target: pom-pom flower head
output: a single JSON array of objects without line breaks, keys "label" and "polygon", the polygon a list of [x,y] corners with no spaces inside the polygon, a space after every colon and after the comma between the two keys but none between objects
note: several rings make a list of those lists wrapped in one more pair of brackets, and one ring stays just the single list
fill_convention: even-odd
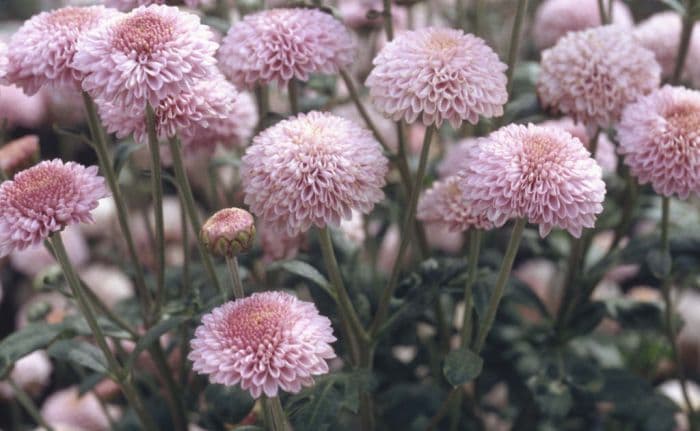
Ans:
[{"label": "pom-pom flower head", "polygon": [[255,226],[253,216],[248,212],[239,208],[226,208],[217,212],[208,219],[203,225],[201,229],[200,235],[202,242],[210,252],[217,255],[231,257],[235,256],[240,253],[247,251],[252,247],[255,235]]},{"label": "pom-pom flower head", "polygon": [[103,178],[97,175],[97,166],[87,167],[72,162],[64,163],[60,159],[42,162],[35,166],[19,173],[12,180],[3,182],[0,186],[0,250],[0,258],[15,250],[22,250],[45,239],[52,233],[63,229],[70,224],[89,222],[93,221],[90,212],[98,205],[98,200],[108,195]]},{"label": "pom-pom flower head", "polygon": [[618,128],[619,152],[624,155],[624,163],[629,167],[632,174],[643,184],[650,183],[656,192],[667,197],[674,195],[686,200],[692,192],[700,197],[700,92],[680,87],[665,86],[626,108]]},{"label": "pom-pom flower head", "polygon": [[99,6],[92,7],[68,7],[38,14],[27,21],[12,37],[8,46],[8,65],[6,80],[20,87],[29,95],[35,94],[42,86],[47,85],[55,87],[79,87],[82,73],[71,66],[76,50],[76,45],[82,34],[97,27],[103,21],[118,15],[116,11]]},{"label": "pom-pom flower head", "polygon": [[0,41],[0,83],[3,83],[7,72],[8,67],[7,46],[4,42]]},{"label": "pom-pom flower head", "polygon": [[388,160],[383,156],[380,146],[371,133],[348,120],[326,113],[312,112],[281,122],[259,134],[248,149],[242,160],[241,174],[245,196],[245,202],[258,217],[278,231],[285,231],[291,237],[307,230],[313,225],[321,228],[327,225],[338,227],[342,219],[350,219],[352,209],[367,213],[384,197],[382,190],[388,168]]},{"label": "pom-pom flower head", "polygon": [[403,120],[410,124],[420,118],[425,126],[434,124],[438,126],[448,120],[456,129],[465,120],[476,125],[480,115],[488,118],[503,115],[503,106],[507,101],[505,66],[496,54],[482,39],[458,30],[443,28],[427,28],[419,30],[403,32],[383,48],[373,61],[374,67],[366,81],[374,105],[386,116],[396,121]]},{"label": "pom-pom flower head", "polygon": [[313,375],[322,375],[329,371],[327,360],[336,357],[331,345],[336,339],[333,335],[330,319],[320,315],[313,303],[301,301],[289,294],[281,292],[255,293],[249,297],[224,304],[203,317],[201,326],[196,329],[191,345],[192,350],[188,357],[193,363],[193,370],[201,374],[208,374],[211,382],[228,386],[240,384],[241,388],[249,391],[254,398],[259,398],[263,393],[269,397],[277,396],[279,390],[297,394],[303,387],[313,385]]},{"label": "pom-pom flower head", "polygon": [[658,87],[660,80],[660,68],[652,52],[638,45],[635,39],[623,28],[615,26],[605,26],[567,34],[554,47],[543,52],[541,64],[541,72],[537,86],[537,90],[541,101],[544,106],[568,115],[576,121],[591,127],[599,126],[605,128],[618,121],[624,106]]},{"label": "pom-pom flower head", "polygon": [[472,228],[488,230],[494,226],[483,213],[476,213],[464,198],[458,184],[460,180],[458,176],[452,176],[443,180],[435,182],[431,188],[426,191],[419,201],[417,211],[417,218],[422,221],[430,223],[438,223],[447,226],[451,232],[462,232]]},{"label": "pom-pom flower head", "polygon": [[580,141],[567,132],[557,128],[549,128],[530,125],[511,125],[500,129],[481,141],[461,175],[460,186],[467,201],[471,202],[474,211],[484,212],[496,226],[501,226],[508,220],[514,218],[525,218],[531,223],[538,224],[540,235],[544,237],[555,227],[566,229],[575,237],[580,237],[583,228],[594,227],[596,215],[602,212],[605,189],[601,170]]},{"label": "pom-pom flower head", "polygon": [[199,80],[210,77],[215,69],[214,54],[218,46],[213,40],[213,34],[209,28],[201,24],[197,15],[184,12],[175,7],[153,5],[146,7],[140,7],[86,33],[80,38],[72,66],[86,75],[81,86],[95,98],[124,107],[132,107],[134,111],[143,111],[147,102],[156,107],[166,98],[175,96],[191,87]]},{"label": "pom-pom flower head", "polygon": [[307,81],[312,73],[332,74],[351,63],[354,55],[354,47],[350,34],[343,24],[329,14],[315,9],[296,8],[292,9],[272,9],[249,15],[231,27],[218,54],[222,70],[238,88],[252,88],[258,83],[276,83],[281,86],[293,79]]}]

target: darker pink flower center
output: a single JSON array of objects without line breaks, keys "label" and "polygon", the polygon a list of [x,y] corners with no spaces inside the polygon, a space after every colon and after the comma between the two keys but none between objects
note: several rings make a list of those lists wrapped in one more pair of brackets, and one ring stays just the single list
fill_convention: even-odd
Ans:
[{"label": "darker pink flower center", "polygon": [[523,153],[520,160],[523,173],[527,176],[528,182],[535,182],[545,178],[549,177],[553,166],[558,166],[561,162],[561,154],[562,149],[559,144],[544,136],[533,136],[526,139]]},{"label": "darker pink flower center", "polygon": [[73,188],[72,175],[68,172],[61,170],[46,168],[29,170],[15,178],[13,187],[7,191],[11,199],[17,206],[36,210],[54,204],[56,201],[70,197],[73,193]]},{"label": "darker pink flower center", "polygon": [[253,341],[250,345],[257,345],[262,340],[272,341],[279,332],[281,320],[286,313],[282,306],[275,304],[257,304],[248,302],[234,310],[227,319],[229,334],[232,339],[236,339],[249,340]]},{"label": "darker pink flower center", "polygon": [[125,53],[135,52],[139,54],[148,54],[161,45],[171,39],[174,31],[172,24],[159,16],[150,12],[146,12],[125,19],[118,25],[115,32],[114,43],[115,47]]},{"label": "darker pink flower center", "polygon": [[689,134],[697,131],[700,120],[700,108],[692,105],[682,105],[673,108],[671,112],[667,116],[668,121],[675,129],[684,134]]}]

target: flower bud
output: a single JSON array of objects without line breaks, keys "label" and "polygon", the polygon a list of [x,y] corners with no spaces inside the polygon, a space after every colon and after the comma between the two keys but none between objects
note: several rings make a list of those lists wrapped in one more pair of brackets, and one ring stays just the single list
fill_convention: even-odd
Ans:
[{"label": "flower bud", "polygon": [[200,234],[201,239],[203,243],[212,254],[220,256],[231,257],[247,251],[252,247],[255,235],[254,219],[250,213],[240,208],[228,208],[219,211],[209,218],[202,227]]}]

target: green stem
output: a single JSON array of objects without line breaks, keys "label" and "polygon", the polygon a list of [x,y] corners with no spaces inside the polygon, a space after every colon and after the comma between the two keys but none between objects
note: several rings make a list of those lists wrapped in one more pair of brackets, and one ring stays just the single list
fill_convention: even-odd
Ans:
[{"label": "green stem", "polygon": [[257,131],[263,130],[262,129],[264,122],[268,115],[269,111],[269,91],[267,86],[263,84],[259,84],[255,87],[254,91],[258,113],[258,123],[255,129]]},{"label": "green stem", "polygon": [[49,425],[43,418],[37,406],[27,392],[11,378],[7,379],[14,392],[15,397],[25,409],[36,423],[47,431],[54,431],[54,428]]},{"label": "green stem", "polygon": [[484,15],[484,0],[475,0],[474,7],[474,16],[472,25],[473,25],[472,33],[476,35],[480,35],[481,27]]},{"label": "green stem", "polygon": [[476,339],[474,351],[478,354],[483,347],[489,332],[494,322],[496,314],[508,280],[519,246],[526,223],[526,219],[518,219],[513,228],[508,246],[502,262],[495,287],[490,299],[483,321],[479,327],[478,335]]},{"label": "green stem", "polygon": [[688,54],[695,21],[695,17],[692,14],[696,0],[686,0],[686,10],[684,15],[679,47],[674,70],[671,81],[672,86],[680,83]]},{"label": "green stem", "polygon": [[[600,18],[602,25],[607,25],[609,22],[605,7],[604,0],[598,0],[598,6]],[[612,1],[614,0],[609,0],[610,3],[614,2]]]},{"label": "green stem", "polygon": [[279,397],[273,397],[271,398],[265,397],[262,399],[264,408],[266,412],[266,417],[268,420],[267,428],[271,431],[288,431],[286,416],[280,402]]},{"label": "green stem", "polygon": [[183,260],[182,271],[183,271],[180,295],[181,298],[190,293],[191,286],[190,265],[191,257],[189,239],[189,230],[187,224],[187,215],[186,215],[184,199],[180,195],[180,205],[181,229],[183,253]]},{"label": "green stem", "polygon": [[394,36],[392,14],[391,10],[392,6],[391,0],[383,0],[383,12],[384,24],[386,33],[387,41],[393,40]]},{"label": "green stem", "polygon": [[241,299],[245,297],[245,292],[241,281],[238,262],[237,257],[233,256],[233,257],[226,256],[226,261],[230,276],[231,280],[231,287],[233,296],[237,299]]},{"label": "green stem", "polygon": [[290,111],[293,116],[296,116],[299,112],[299,90],[297,81],[293,78],[288,81],[288,94],[290,107]]},{"label": "green stem", "polygon": [[[511,33],[506,73],[507,79],[507,91],[510,100],[513,86],[513,79],[521,38],[520,36],[525,18],[527,9],[528,0],[518,0],[517,10]],[[502,116],[497,119],[495,123],[498,129],[502,123],[504,116]]]},{"label": "green stem", "polygon": [[137,253],[128,219],[128,208],[121,191],[116,173],[113,169],[107,146],[107,140],[93,101],[87,93],[82,92],[82,96],[93,144],[101,170],[112,193],[112,197],[115,203],[118,221],[125,241],[130,259],[135,272],[135,284],[141,307],[141,312],[145,318],[148,314],[148,310],[151,299],[145,283],[145,278],[139,257]]},{"label": "green stem", "polygon": [[136,391],[133,387],[130,378],[124,372],[108,345],[104,334],[98,323],[93,310],[87,299],[87,297],[79,280],[70,262],[62,240],[60,232],[56,232],[49,237],[57,259],[63,270],[66,279],[73,293],[78,305],[90,328],[94,336],[98,346],[106,358],[108,366],[113,376],[119,384],[123,393],[139,418],[145,429],[151,431],[156,431],[157,428],[153,420],[146,412]]},{"label": "green stem", "polygon": [[[172,155],[176,179],[187,214],[194,232],[200,232],[201,224],[197,211],[191,187],[183,164],[179,140],[176,138],[170,138],[169,144]],[[196,239],[196,243],[202,259],[205,269],[209,276],[210,280],[221,295],[225,302],[227,299],[227,295],[220,283],[217,277],[211,257],[200,239]]]},{"label": "green stem", "polygon": [[165,290],[165,249],[164,228],[163,205],[162,171],[159,145],[155,121],[155,110],[148,104],[146,108],[146,121],[148,137],[148,144],[151,156],[151,182],[155,225],[156,257],[156,293],[155,306],[153,311],[156,317],[160,312],[164,298]]},{"label": "green stem", "polygon": [[431,125],[426,129],[418,168],[413,186],[411,188],[408,205],[408,210],[402,225],[401,234],[401,240],[398,253],[392,271],[389,281],[383,292],[378,305],[375,317],[370,327],[370,333],[373,338],[376,335],[387,316],[389,310],[391,299],[398,284],[398,280],[400,272],[401,263],[410,244],[412,236],[410,231],[415,225],[415,217],[418,198],[425,175],[430,147],[432,141],[432,137],[436,130],[435,126]]},{"label": "green stem", "polygon": [[464,302],[465,306],[460,338],[462,347],[468,347],[471,343],[473,328],[472,316],[473,312],[473,286],[476,280],[478,271],[478,264],[483,231],[475,229],[470,232],[469,239],[470,243],[469,246],[468,267],[467,280],[464,289]]}]

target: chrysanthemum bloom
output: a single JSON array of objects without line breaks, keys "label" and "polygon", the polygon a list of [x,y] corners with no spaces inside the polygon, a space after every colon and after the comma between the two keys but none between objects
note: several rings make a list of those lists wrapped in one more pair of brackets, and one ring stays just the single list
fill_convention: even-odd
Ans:
[{"label": "chrysanthemum bloom", "polygon": [[131,10],[140,6],[147,6],[153,4],[164,4],[166,0],[104,0],[104,4],[109,7],[115,8],[121,11],[126,12]]},{"label": "chrysanthemum bloom", "polygon": [[211,253],[221,256],[233,257],[242,252],[248,251],[252,247],[255,236],[255,226],[253,216],[248,212],[239,208],[227,208],[218,211],[207,220],[202,226],[200,236],[202,242]]},{"label": "chrysanthemum bloom", "polygon": [[[9,254],[10,263],[13,269],[31,279],[32,279],[50,267],[58,264],[54,257],[43,244],[37,244],[22,250],[16,250]],[[90,259],[90,249],[79,225],[71,225],[62,231],[61,235],[70,261],[74,268],[81,269]]]},{"label": "chrysanthemum bloom", "polygon": [[5,75],[6,75],[8,67],[7,46],[4,42],[0,41],[0,82],[4,82]]},{"label": "chrysanthemum bloom", "polygon": [[351,64],[354,56],[354,47],[350,34],[342,24],[331,15],[316,9],[294,8],[292,9],[272,9],[248,15],[242,20],[234,24],[223,41],[218,56],[221,68],[237,87],[252,88],[258,83],[276,83],[281,86],[293,79],[307,81],[312,73],[335,74],[341,68]]},{"label": "chrysanthemum bloom", "polygon": [[[154,108],[156,133],[161,141],[178,135],[185,139],[192,137],[198,127],[205,128],[209,126],[209,120],[225,120],[230,115],[230,111],[237,95],[235,88],[220,75],[213,79],[201,80],[197,82],[190,88],[184,88],[182,92],[163,98]],[[148,141],[145,109],[129,109],[117,103],[111,103],[98,97],[96,102],[103,122],[108,131],[116,134],[119,139],[133,134],[135,140],[142,143]]]},{"label": "chrysanthemum bloom", "polygon": [[469,163],[470,154],[478,144],[478,138],[465,138],[447,148],[443,157],[437,167],[437,172],[442,179],[458,174],[463,168],[466,163]]},{"label": "chrysanthemum bloom", "polygon": [[507,101],[505,66],[499,59],[496,53],[480,38],[453,29],[433,27],[402,33],[384,47],[373,61],[374,67],[366,81],[374,105],[386,116],[396,121],[403,119],[410,124],[420,117],[424,125],[440,125],[447,119],[455,128],[460,126],[464,119],[475,125],[480,116],[491,117],[503,115],[503,106]]},{"label": "chrysanthemum bloom", "polygon": [[[78,386],[73,386],[65,389],[57,391],[50,395],[44,402],[41,409],[41,415],[49,426],[60,428],[85,431],[102,431],[110,428],[110,422],[94,393],[89,392],[81,396]],[[111,417],[116,419],[120,414],[119,409],[112,406],[107,406]]]},{"label": "chrysanthemum bloom", "polygon": [[39,138],[35,135],[29,135],[16,139],[0,147],[0,169],[7,175],[11,177],[14,173],[30,166],[35,162],[39,155]]},{"label": "chrysanthemum bloom", "polygon": [[273,227],[259,220],[256,230],[256,236],[260,239],[260,243],[263,253],[263,262],[270,263],[279,260],[286,260],[293,259],[298,253],[300,248],[305,245],[307,234],[301,234],[290,236],[284,231],[278,231]]},{"label": "chrysanthemum bloom", "polygon": [[531,124],[527,126],[514,124],[502,128],[482,140],[461,174],[460,188],[476,212],[484,212],[497,227],[514,218],[525,218],[531,223],[538,224],[540,235],[544,237],[555,227],[566,229],[575,237],[580,237],[583,228],[593,227],[597,216],[603,209],[602,204],[606,192],[601,169],[578,139],[561,129],[536,126]]},{"label": "chrysanthemum bloom", "polygon": [[[583,30],[601,25],[598,0],[582,0],[573,5],[571,0],[547,0],[540,4],[537,10],[532,28],[535,45],[541,50],[555,45],[557,41],[567,33]],[[612,23],[628,29],[635,24],[630,10],[622,1],[614,0],[612,7]],[[610,0],[605,0],[605,6],[606,12],[609,5]]]},{"label": "chrysanthemum bloom", "polygon": [[[16,361],[9,377],[21,388],[33,396],[39,395],[44,388],[48,385],[53,368],[46,352],[42,350],[37,350],[23,357]],[[14,395],[14,391],[10,384],[6,382],[0,382],[0,398],[11,399]]]},{"label": "chrysanthemum bloom", "polygon": [[105,305],[111,308],[116,305],[121,301],[131,298],[134,294],[134,287],[129,277],[119,267],[113,266],[109,266],[99,263],[95,263],[79,271],[79,275],[85,283]]},{"label": "chrysanthemum bloom", "polygon": [[[601,166],[604,174],[612,173],[616,171],[617,167],[617,158],[615,146],[608,138],[606,134],[601,132],[598,136],[597,141],[597,147],[595,157],[596,162]],[[539,126],[546,127],[556,127],[561,128],[580,140],[589,151],[592,137],[584,125],[580,123],[575,123],[570,117],[564,117],[554,120],[548,120],[538,124]]]},{"label": "chrysanthemum bloom", "polygon": [[622,119],[618,127],[619,151],[624,157],[624,162],[641,184],[650,183],[656,192],[667,197],[675,195],[686,200],[692,192],[700,197],[700,106],[700,92],[680,87],[665,86],[658,90],[630,105],[625,109]]},{"label": "chrysanthemum bloom", "polygon": [[418,203],[417,218],[422,221],[430,223],[438,223],[446,225],[452,232],[462,232],[472,228],[487,230],[493,228],[493,223],[487,218],[485,213],[476,212],[464,197],[459,185],[460,179],[456,174],[440,181],[433,183],[432,187],[425,192]]},{"label": "chrysanthemum bloom", "polygon": [[55,87],[79,87],[83,74],[71,66],[76,50],[77,42],[80,36],[107,20],[119,14],[115,11],[101,6],[91,7],[67,7],[48,12],[42,12],[28,20],[12,37],[8,45],[8,68],[6,76],[7,81],[16,85],[30,95],[34,94],[44,85]]},{"label": "chrysanthemum bloom", "polygon": [[269,397],[277,396],[279,390],[297,394],[303,387],[313,385],[313,375],[322,375],[329,371],[327,360],[336,356],[330,344],[335,341],[330,320],[320,314],[313,303],[302,301],[291,295],[283,292],[263,292],[253,294],[249,297],[224,304],[202,318],[202,324],[195,330],[195,337],[191,342],[191,351],[188,357],[193,363],[193,370],[201,374],[208,374],[211,382],[230,386],[240,384],[241,388],[249,391],[253,398],[259,398],[263,393]]},{"label": "chrysanthemum bloom", "polygon": [[3,210],[0,214],[0,258],[15,250],[22,250],[47,238],[51,233],[59,231],[71,224],[93,221],[89,212],[96,207],[98,200],[108,195],[103,178],[97,175],[97,166],[86,167],[73,162],[65,163],[58,159],[45,161],[15,175],[13,179],[2,183],[0,187],[0,206]]},{"label": "chrysanthemum bloom", "polygon": [[154,5],[146,7],[140,7],[86,33],[80,38],[72,66],[86,75],[81,86],[95,98],[124,107],[132,107],[134,111],[143,111],[147,102],[154,108],[167,98],[175,96],[192,87],[196,82],[209,77],[214,73],[216,61],[214,57],[218,44],[213,41],[213,34],[209,28],[201,23],[197,15],[181,11],[175,7]]},{"label": "chrysanthemum bloom", "polygon": [[590,127],[600,126],[604,128],[618,121],[624,107],[641,96],[647,94],[657,88],[660,82],[660,67],[655,60],[652,52],[640,46],[629,32],[623,28],[614,26],[603,26],[565,35],[554,47],[542,52],[541,71],[537,87],[538,94],[544,107],[561,112]]},{"label": "chrysanthemum bloom", "polygon": [[7,86],[0,85],[0,122],[7,121],[8,126],[20,126],[28,128],[33,128],[41,126],[46,118],[46,96],[45,92],[41,91],[31,96],[27,96],[21,89],[13,85]]},{"label": "chrysanthemum bloom", "polygon": [[342,219],[349,219],[353,209],[367,214],[384,196],[382,190],[389,165],[372,133],[347,120],[327,113],[312,112],[281,122],[259,134],[248,149],[242,160],[241,174],[246,203],[253,213],[278,230],[286,231],[289,237],[308,230],[313,225],[322,228],[328,225],[338,227]]}]

